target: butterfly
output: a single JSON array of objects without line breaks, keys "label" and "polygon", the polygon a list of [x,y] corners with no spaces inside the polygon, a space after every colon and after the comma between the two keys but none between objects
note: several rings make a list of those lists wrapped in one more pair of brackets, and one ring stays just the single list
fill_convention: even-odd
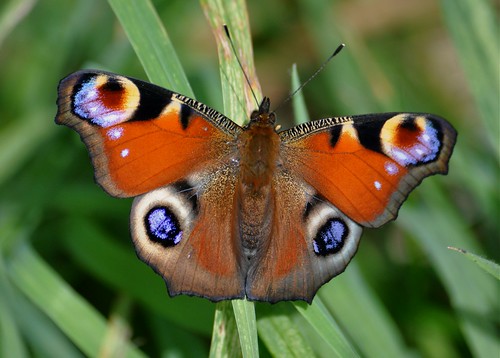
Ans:
[{"label": "butterfly", "polygon": [[400,206],[414,188],[426,177],[438,173],[446,175],[457,133],[447,121],[435,115],[418,113],[385,113],[319,119],[280,132],[268,98],[264,98],[245,126],[238,125],[222,114],[204,104],[180,94],[140,80],[102,71],[86,70],[71,74],[59,83],[56,122],[77,131],[89,151],[95,171],[95,181],[113,197],[134,197],[130,218],[131,234],[138,256],[164,278],[170,296],[184,294],[204,297],[213,301],[244,298],[272,303],[285,300],[303,300],[310,303],[319,288],[344,270],[356,252],[363,227],[376,228],[396,218]]}]

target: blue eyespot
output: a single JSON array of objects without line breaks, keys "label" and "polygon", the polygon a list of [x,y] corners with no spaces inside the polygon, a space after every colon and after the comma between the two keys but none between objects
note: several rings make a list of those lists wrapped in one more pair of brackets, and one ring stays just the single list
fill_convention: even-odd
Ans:
[{"label": "blue eyespot", "polygon": [[344,244],[345,240],[349,234],[349,229],[346,224],[340,218],[335,218],[330,220],[321,227],[313,241],[313,246],[315,253],[319,255],[324,256],[332,254],[339,252],[342,248]]},{"label": "blue eyespot", "polygon": [[180,241],[182,237],[182,232],[178,221],[175,215],[167,207],[161,206],[150,209],[145,217],[145,226],[149,239],[160,244],[165,247],[169,247],[177,245]]}]

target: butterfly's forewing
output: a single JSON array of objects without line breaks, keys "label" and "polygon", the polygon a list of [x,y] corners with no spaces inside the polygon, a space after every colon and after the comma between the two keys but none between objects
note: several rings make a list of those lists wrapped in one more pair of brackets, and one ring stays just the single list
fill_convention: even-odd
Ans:
[{"label": "butterfly's forewing", "polygon": [[80,71],[69,76],[60,82],[56,123],[66,125],[76,130],[87,147],[93,162],[97,182],[111,195],[121,197],[138,196],[134,201],[131,216],[131,233],[138,255],[165,279],[171,295],[184,293],[202,296],[215,300],[244,296],[244,280],[239,265],[239,247],[235,238],[234,195],[236,175],[234,154],[237,149],[236,137],[242,129],[221,114],[192,99],[145,82],[101,71]]},{"label": "butterfly's forewing", "polygon": [[79,71],[62,80],[59,86],[58,112],[55,123],[68,125],[78,132],[88,149],[94,165],[96,181],[111,195],[121,197],[136,196],[181,179],[201,168],[207,168],[231,154],[231,144],[242,129],[219,113],[198,102],[152,84],[118,75],[100,71]]},{"label": "butterfly's forewing", "polygon": [[456,138],[456,131],[447,121],[434,115],[409,113],[385,113],[350,117],[332,118],[306,123],[280,133],[283,144],[284,169],[296,174],[347,216],[362,226],[377,227],[396,217],[399,208],[410,192],[414,188],[427,176],[439,173],[447,173],[448,163]]}]

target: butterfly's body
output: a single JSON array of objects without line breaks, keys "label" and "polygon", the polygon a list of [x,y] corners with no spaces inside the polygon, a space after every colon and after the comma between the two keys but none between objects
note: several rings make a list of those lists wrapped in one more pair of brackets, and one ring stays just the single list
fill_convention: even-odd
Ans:
[{"label": "butterfly's body", "polygon": [[428,114],[396,113],[322,119],[278,132],[275,123],[275,115],[269,111],[269,100],[265,98],[246,126],[240,127],[226,117],[201,103],[184,96],[138,80],[99,71],[81,71],[60,81],[57,123],[68,125],[78,131],[90,152],[96,172],[96,181],[111,195],[122,197],[136,196],[131,212],[131,232],[138,255],[164,277],[171,295],[184,294],[203,296],[214,301],[237,298],[274,302],[300,299],[310,302],[320,286],[344,270],[356,251],[363,226],[377,227],[396,217],[398,209],[411,190],[426,176],[447,171],[447,165],[456,137],[454,129],[443,119]]}]

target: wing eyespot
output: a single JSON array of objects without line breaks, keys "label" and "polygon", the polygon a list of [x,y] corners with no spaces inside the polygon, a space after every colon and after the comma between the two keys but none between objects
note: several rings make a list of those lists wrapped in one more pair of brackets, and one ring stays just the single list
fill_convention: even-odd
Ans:
[{"label": "wing eyespot", "polygon": [[144,218],[144,224],[148,238],[152,241],[160,244],[165,247],[175,246],[181,241],[183,234],[178,220],[175,214],[166,206],[155,206],[147,212]]},{"label": "wing eyespot", "polygon": [[340,218],[332,218],[322,225],[313,239],[313,248],[315,253],[320,256],[325,256],[337,253],[341,250],[345,243],[345,242],[349,235],[349,228],[345,222]]}]

